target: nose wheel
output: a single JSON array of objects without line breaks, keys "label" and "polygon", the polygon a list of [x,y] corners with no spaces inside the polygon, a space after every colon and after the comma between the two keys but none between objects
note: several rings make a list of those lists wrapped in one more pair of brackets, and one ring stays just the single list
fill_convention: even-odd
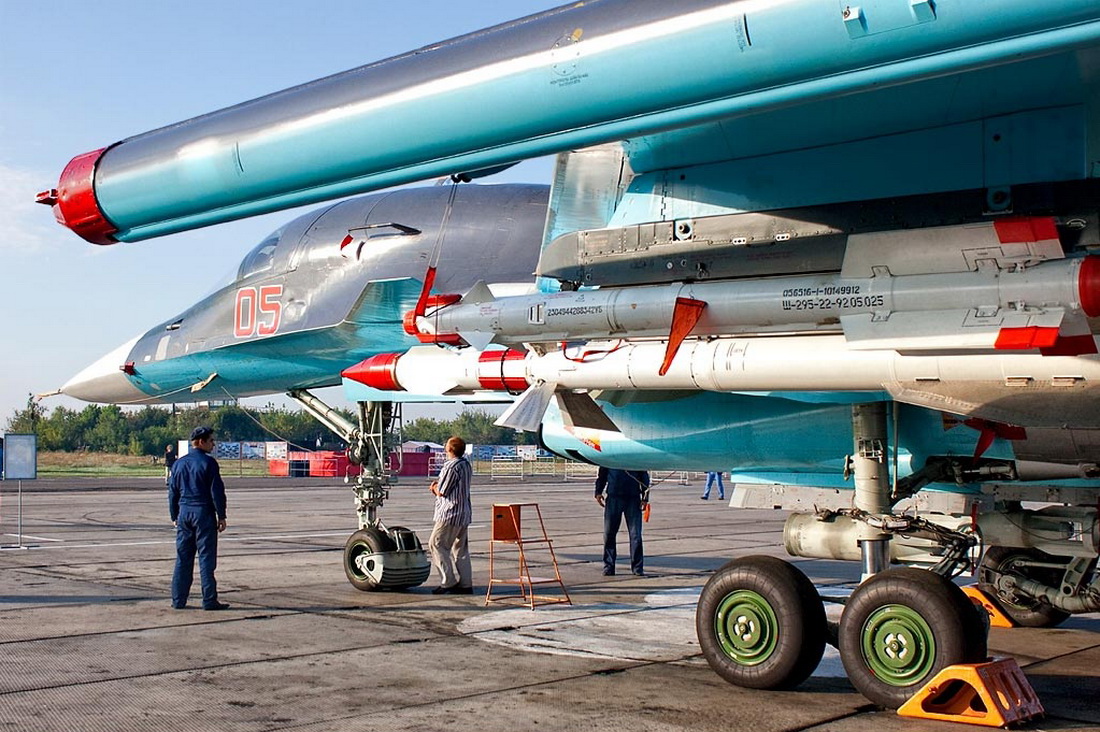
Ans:
[{"label": "nose wheel", "polygon": [[384,531],[380,528],[369,527],[357,531],[348,538],[344,550],[344,568],[346,576],[350,583],[361,591],[402,590],[422,584],[430,574],[430,564],[417,536],[411,530],[401,527],[394,527]]}]

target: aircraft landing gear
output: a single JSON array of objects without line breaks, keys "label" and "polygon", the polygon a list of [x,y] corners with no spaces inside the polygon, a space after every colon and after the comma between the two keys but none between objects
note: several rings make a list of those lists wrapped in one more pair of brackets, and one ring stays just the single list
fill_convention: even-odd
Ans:
[{"label": "aircraft landing gear", "polygon": [[981,616],[963,592],[948,579],[926,570],[911,568],[897,568],[878,573],[861,584],[850,597],[841,617],[838,646],[845,669],[853,685],[872,702],[888,708],[898,708],[936,674],[948,665],[986,661],[987,628]]},{"label": "aircraft landing gear", "polygon": [[403,590],[422,584],[430,575],[431,565],[415,532],[403,527],[387,528],[378,516],[378,510],[388,497],[392,478],[389,469],[389,453],[395,442],[393,426],[400,422],[400,415],[390,402],[359,402],[359,427],[354,426],[340,414],[306,391],[294,391],[288,395],[299,402],[311,415],[342,436],[349,445],[348,454],[350,460],[361,467],[354,486],[359,529],[348,538],[343,553],[344,572],[350,583],[360,591]]},{"label": "aircraft landing gear", "polygon": [[1052,586],[1059,586],[1064,572],[1064,561],[1059,564],[1056,558],[1037,549],[994,546],[987,550],[979,569],[979,587],[988,594],[996,598],[996,603],[1013,621],[1022,626],[1044,628],[1055,627],[1065,621],[1071,614],[1053,606],[1042,598],[998,592],[996,578],[1004,574],[1011,574]]},{"label": "aircraft landing gear", "polygon": [[[853,685],[870,700],[885,707],[897,708],[949,664],[985,662],[987,627],[986,619],[949,577],[968,566],[975,537],[913,516],[895,515],[887,471],[887,437],[885,404],[853,404],[852,415],[854,450],[848,463],[855,485],[853,508],[791,516],[784,531],[788,551],[795,555],[861,561],[864,580],[845,604],[835,644]],[[789,563],[769,557],[749,557],[728,563],[708,582],[701,595],[696,620],[698,638],[705,657],[716,672],[735,685],[768,689],[791,688],[811,675],[820,661],[829,631],[821,599],[806,575]],[[936,571],[912,568],[888,569],[897,535],[923,540],[936,547]]]},{"label": "aircraft landing gear", "polygon": [[389,529],[370,527],[354,532],[348,539],[345,545],[343,558],[345,574],[352,585],[362,591],[389,590],[403,590],[423,584],[430,572],[430,564],[415,532],[402,527],[394,527]]},{"label": "aircraft landing gear", "polygon": [[[956,664],[985,662],[988,624],[965,594],[947,578],[923,569],[899,568],[880,571],[862,583],[851,595],[842,614],[836,643],[851,683],[872,702],[888,708],[898,708],[943,668]],[[731,561],[721,568],[705,585],[697,607],[696,631],[704,656],[714,671],[737,686],[765,689],[790,689],[806,680],[820,663],[829,632],[821,598],[808,578],[791,563],[767,556],[752,556]]]},{"label": "aircraft landing gear", "polygon": [[1100,525],[1097,508],[1090,506],[1048,506],[1035,510],[1024,510],[1019,503],[1008,502],[1002,505],[1002,510],[979,516],[979,528],[989,546],[980,565],[979,586],[988,595],[994,598],[1008,616],[1021,625],[1032,627],[1055,627],[1073,613],[1100,612],[1100,574],[1097,569],[1100,540]]},{"label": "aircraft landing gear", "polygon": [[749,556],[729,562],[710,578],[702,591],[696,613],[697,635],[705,658],[717,673],[733,684],[751,688],[774,689],[793,688],[810,676],[822,658],[828,632],[822,601],[809,579],[792,564],[776,558],[765,556]]}]

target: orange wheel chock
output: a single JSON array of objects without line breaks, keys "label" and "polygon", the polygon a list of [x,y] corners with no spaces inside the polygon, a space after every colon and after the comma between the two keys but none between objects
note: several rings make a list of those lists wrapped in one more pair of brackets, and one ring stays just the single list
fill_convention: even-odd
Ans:
[{"label": "orange wheel chock", "polygon": [[983,609],[988,616],[991,627],[1002,628],[1015,628],[1018,624],[1005,614],[997,604],[995,600],[975,585],[962,587],[963,592],[970,598],[973,603]]},{"label": "orange wheel chock", "polygon": [[1003,727],[1044,715],[1044,710],[1028,680],[1014,659],[1006,658],[980,664],[962,664],[949,666],[941,671],[897,710],[900,716],[997,727]]}]

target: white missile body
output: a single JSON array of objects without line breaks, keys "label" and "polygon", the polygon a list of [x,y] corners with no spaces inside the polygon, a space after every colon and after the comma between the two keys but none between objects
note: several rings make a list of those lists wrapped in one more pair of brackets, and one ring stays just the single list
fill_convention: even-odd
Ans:
[{"label": "white missile body", "polygon": [[990,419],[995,412],[1014,424],[1024,410],[1034,426],[1055,426],[1067,422],[1100,428],[1100,414],[1089,408],[1100,388],[1100,356],[1070,357],[1033,354],[908,355],[889,350],[858,350],[850,348],[842,335],[691,339],[683,344],[665,375],[658,374],[667,343],[660,341],[588,343],[582,348],[550,351],[544,354],[506,350],[445,349],[432,346],[417,346],[405,353],[372,357],[385,361],[380,367],[363,369],[358,377],[350,368],[344,375],[376,388],[434,394],[506,389],[518,393],[528,386],[549,385],[558,390],[701,390],[731,392],[885,392],[900,401],[967,415],[981,405]]},{"label": "white missile body", "polygon": [[1061,259],[1021,268],[980,267],[972,271],[892,275],[888,266],[873,269],[873,276],[853,277],[842,273],[612,288],[494,299],[478,289],[457,302],[415,318],[415,327],[422,340],[455,334],[478,349],[492,343],[508,345],[617,337],[641,338],[668,337],[678,298],[706,303],[702,315],[691,331],[695,337],[776,333],[844,333],[851,348],[869,349],[1027,348],[1042,344],[1028,342],[1005,345],[1004,330],[1034,328],[1076,337],[1089,333],[1083,315],[1094,316],[1100,290],[1100,257],[1081,259]]}]

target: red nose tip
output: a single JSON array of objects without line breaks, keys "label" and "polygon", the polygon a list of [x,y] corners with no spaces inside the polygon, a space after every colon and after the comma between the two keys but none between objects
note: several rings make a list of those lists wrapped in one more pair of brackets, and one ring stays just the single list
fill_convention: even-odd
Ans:
[{"label": "red nose tip", "polygon": [[357,364],[346,369],[341,372],[342,376],[375,389],[386,391],[404,391],[396,379],[396,365],[402,354],[398,353],[388,353],[375,355],[364,360]]},{"label": "red nose tip", "polygon": [[1079,293],[1082,309],[1090,318],[1100,316],[1100,257],[1088,256],[1082,262],[1079,273]]},{"label": "red nose tip", "polygon": [[57,188],[37,194],[36,201],[53,207],[56,220],[89,242],[103,245],[117,243],[113,236],[118,230],[107,218],[100,207],[94,189],[94,179],[96,164],[107,148],[103,148],[73,158],[62,172]]}]

